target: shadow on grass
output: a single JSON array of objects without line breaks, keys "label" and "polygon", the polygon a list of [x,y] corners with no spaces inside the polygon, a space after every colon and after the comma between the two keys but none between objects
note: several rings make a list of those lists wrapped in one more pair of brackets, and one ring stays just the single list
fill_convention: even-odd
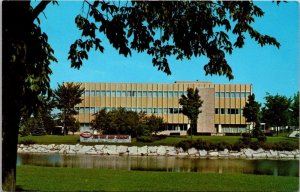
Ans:
[{"label": "shadow on grass", "polygon": [[17,192],[24,191],[34,191],[32,192],[37,191],[39,190],[29,190],[23,189],[21,185],[16,185],[16,190]]},{"label": "shadow on grass", "polygon": [[[23,189],[21,185],[17,185],[16,188],[16,192],[24,192],[25,191],[36,192],[39,190],[34,190],[30,189],[30,190]],[[98,190],[96,191],[85,191],[88,192],[103,192],[106,190]],[[78,190],[78,192],[80,191],[81,192],[86,192],[83,190]],[[70,189],[70,191],[76,192],[76,190],[74,190]]]}]

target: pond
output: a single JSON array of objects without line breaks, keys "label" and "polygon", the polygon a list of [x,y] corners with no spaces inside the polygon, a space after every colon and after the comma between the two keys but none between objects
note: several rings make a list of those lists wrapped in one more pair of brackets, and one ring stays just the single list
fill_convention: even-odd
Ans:
[{"label": "pond", "polygon": [[277,160],[255,159],[217,159],[197,158],[185,157],[163,156],[104,156],[82,155],[71,155],[49,154],[18,154],[17,161],[17,165],[29,165],[57,167],[70,167],[89,168],[110,169],[129,170],[152,171],[179,172],[192,172],[215,173],[235,173],[267,175],[282,176],[294,176],[299,177],[299,160]]}]

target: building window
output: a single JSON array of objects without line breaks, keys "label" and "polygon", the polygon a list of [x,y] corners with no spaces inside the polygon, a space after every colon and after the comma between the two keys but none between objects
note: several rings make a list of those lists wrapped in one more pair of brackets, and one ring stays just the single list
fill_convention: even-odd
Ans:
[{"label": "building window", "polygon": [[215,108],[215,114],[219,114],[219,109],[217,108]]},{"label": "building window", "polygon": [[225,114],[225,109],[223,108],[219,109],[221,110],[221,114]]},{"label": "building window", "polygon": [[107,90],[105,94],[107,97],[111,97],[111,91],[109,90],[108,91]]},{"label": "building window", "polygon": [[85,96],[89,96],[90,95],[90,91],[89,90],[85,90],[84,95]]},{"label": "building window", "polygon": [[220,96],[220,92],[216,92],[215,95],[216,98],[219,98]]},{"label": "building window", "polygon": [[224,98],[225,97],[225,93],[223,92],[218,93],[220,94],[220,98]]},{"label": "building window", "polygon": [[245,98],[246,97],[246,93],[244,92],[242,92],[241,95],[242,98]]},{"label": "building window", "polygon": [[230,93],[229,92],[225,92],[225,98],[229,98],[230,97]]},{"label": "building window", "polygon": [[240,98],[241,97],[241,93],[240,92],[236,92],[236,98]]},{"label": "building window", "polygon": [[143,97],[147,97],[147,91],[143,91],[142,94]]},{"label": "building window", "polygon": [[142,91],[137,91],[137,97],[142,97]]},{"label": "building window", "polygon": [[163,92],[161,91],[156,92],[159,94],[156,96],[160,98],[163,97]]}]

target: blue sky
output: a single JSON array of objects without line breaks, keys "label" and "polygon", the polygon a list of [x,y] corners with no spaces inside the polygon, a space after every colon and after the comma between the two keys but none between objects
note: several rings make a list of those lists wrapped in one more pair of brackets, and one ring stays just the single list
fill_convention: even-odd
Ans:
[{"label": "blue sky", "polygon": [[146,54],[133,53],[132,57],[125,58],[110,46],[105,38],[100,37],[103,42],[102,44],[105,48],[104,54],[95,53],[93,51],[89,53],[89,60],[84,62],[83,66],[79,70],[70,68],[70,62],[67,58],[70,44],[80,37],[80,31],[76,28],[74,20],[77,14],[86,13],[87,9],[82,9],[82,2],[78,1],[59,1],[59,6],[55,5],[49,4],[44,13],[40,15],[42,30],[47,33],[49,40],[48,40],[55,52],[55,56],[58,60],[58,63],[50,64],[53,72],[51,76],[51,87],[56,88],[58,83],[74,81],[79,82],[149,82],[172,83],[177,80],[189,80],[210,81],[214,83],[248,83],[253,84],[254,92],[258,101],[263,104],[265,93],[285,95],[289,97],[294,95],[299,89],[299,14],[299,3],[295,1],[291,1],[287,3],[281,3],[278,7],[276,3],[268,1],[254,3],[263,9],[265,13],[264,17],[255,19],[254,27],[263,34],[267,34],[276,38],[281,44],[280,50],[273,46],[260,47],[254,40],[247,38],[245,46],[241,49],[234,49],[233,54],[226,57],[232,68],[235,78],[230,81],[225,77],[221,76],[206,76],[203,67],[208,61],[206,57],[194,58],[190,60],[177,61],[173,58],[169,58],[172,75],[168,76],[163,72],[152,66],[152,58]]}]

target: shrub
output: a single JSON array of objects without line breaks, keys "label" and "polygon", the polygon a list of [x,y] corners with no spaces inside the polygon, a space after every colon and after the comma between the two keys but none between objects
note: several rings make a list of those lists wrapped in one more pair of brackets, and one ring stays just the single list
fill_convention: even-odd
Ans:
[{"label": "shrub", "polygon": [[242,141],[245,145],[249,145],[251,142],[251,134],[250,136],[248,135],[243,135],[243,137],[239,140]]},{"label": "shrub", "polygon": [[262,135],[257,137],[258,142],[264,143],[264,141],[265,143],[267,139],[266,136]]},{"label": "shrub", "polygon": [[217,150],[222,151],[225,149],[232,150],[232,145],[229,143],[225,142],[221,142],[217,144],[216,145]]},{"label": "shrub", "polygon": [[250,148],[254,150],[259,150],[257,149],[261,148],[261,146],[259,142],[251,142],[249,146]]},{"label": "shrub", "polygon": [[27,140],[23,140],[19,141],[19,144],[29,145],[32,144],[36,144],[36,142],[30,139],[25,139]]},{"label": "shrub", "polygon": [[248,148],[249,146],[243,142],[241,141],[239,141],[237,142],[232,145],[232,149],[230,150],[239,151],[244,148]]},{"label": "shrub", "polygon": [[217,146],[213,143],[209,141],[204,141],[200,139],[196,140],[196,141],[193,146],[194,147],[199,150],[213,150],[217,148]]},{"label": "shrub", "polygon": [[138,137],[135,139],[139,142],[149,143],[153,142],[152,137],[150,136],[140,136],[142,137]]},{"label": "shrub", "polygon": [[174,146],[177,148],[181,148],[185,151],[186,151],[190,148],[194,147],[193,143],[195,143],[193,141],[189,140],[184,140],[179,142]]},{"label": "shrub", "polygon": [[275,145],[275,149],[279,151],[292,151],[296,149],[299,149],[299,145],[298,144],[294,144],[289,142],[281,142],[273,144]]},{"label": "shrub", "polygon": [[274,144],[270,143],[260,143],[262,149],[263,148],[265,150],[274,150],[275,146],[274,148]]}]

